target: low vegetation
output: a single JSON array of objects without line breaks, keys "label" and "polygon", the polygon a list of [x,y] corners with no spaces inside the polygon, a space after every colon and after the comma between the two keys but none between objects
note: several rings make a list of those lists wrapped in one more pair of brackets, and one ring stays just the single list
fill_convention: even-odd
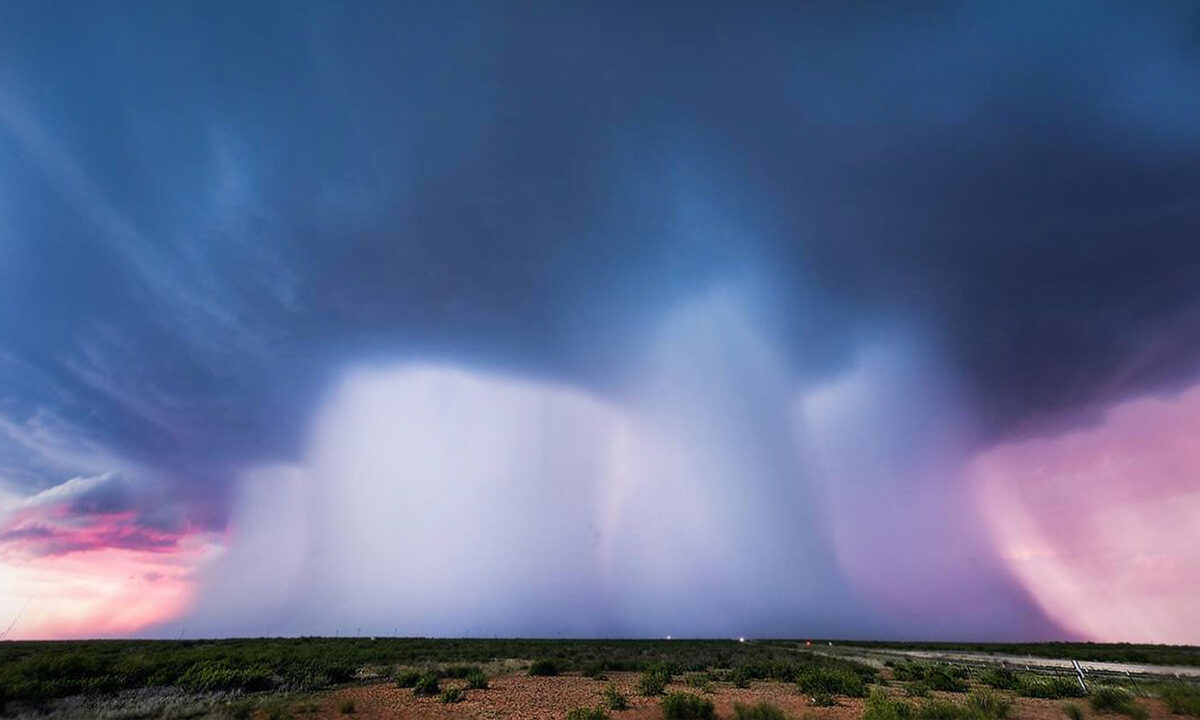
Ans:
[{"label": "low vegetation", "polygon": [[711,674],[707,672],[692,672],[685,675],[684,680],[685,684],[690,687],[706,693],[713,693],[713,679]]},{"label": "low vegetation", "polygon": [[660,704],[664,720],[715,720],[715,708],[712,702],[699,696],[690,693],[675,692],[665,695]]},{"label": "low vegetation", "polygon": [[1171,684],[1162,688],[1159,694],[1173,714],[1188,715],[1195,717],[1200,717],[1200,688],[1193,686],[1187,686],[1179,684]]},{"label": "low vegetation", "polygon": [[1010,690],[1014,691],[1019,689],[1022,683],[1022,677],[1016,672],[1009,667],[1001,666],[1002,667],[991,668],[979,673],[976,677],[977,681],[992,688],[1004,690]]},{"label": "low vegetation", "polygon": [[440,701],[444,704],[451,704],[461,702],[466,699],[466,693],[462,688],[456,687],[450,687],[442,691],[440,695]]},{"label": "low vegetation", "polygon": [[545,659],[539,659],[532,662],[528,670],[529,676],[555,676],[559,674],[559,670],[557,665],[554,661]]},{"label": "low vegetation", "polygon": [[912,720],[915,716],[915,710],[911,702],[891,698],[886,691],[877,687],[870,692],[864,705],[862,720]]},{"label": "low vegetation", "polygon": [[1116,714],[1125,715],[1136,720],[1143,720],[1148,714],[1146,710],[1135,702],[1132,694],[1123,688],[1108,686],[1102,686],[1095,689],[1089,697],[1089,703],[1093,711],[1100,714]]},{"label": "low vegetation", "polygon": [[920,682],[932,690],[948,692],[965,692],[968,687],[967,680],[970,674],[965,668],[942,663],[901,663],[894,666],[893,671],[897,680],[908,682]]},{"label": "low vegetation", "polygon": [[603,695],[605,706],[610,710],[617,711],[626,710],[629,706],[629,701],[627,696],[619,691],[615,685],[609,684],[604,688]]},{"label": "low vegetation", "polygon": [[1083,697],[1087,694],[1076,678],[1064,677],[1023,677],[1016,690],[1020,695],[1033,698],[1052,699]]},{"label": "low vegetation", "polygon": [[594,707],[581,707],[570,710],[566,716],[566,720],[609,720],[610,716],[603,708]]},{"label": "low vegetation", "polygon": [[1077,703],[1065,703],[1062,707],[1064,714],[1068,720],[1084,720],[1084,714],[1082,709]]},{"label": "low vegetation", "polygon": [[965,707],[972,717],[988,720],[1002,720],[1008,717],[1012,709],[1012,701],[996,692],[988,689],[976,689],[968,693],[965,703]]},{"label": "low vegetation", "polygon": [[473,668],[466,676],[469,689],[474,689],[478,690],[487,689],[489,685],[487,676],[481,668]]},{"label": "low vegetation", "polygon": [[734,720],[788,720],[788,716],[778,707],[768,702],[763,701],[753,705],[748,705],[740,703],[735,703],[733,707],[733,716]]},{"label": "low vegetation", "polygon": [[644,671],[639,679],[638,688],[640,694],[648,697],[662,695],[672,678],[671,671],[665,666],[657,666]]},{"label": "low vegetation", "polygon": [[805,667],[797,673],[797,683],[801,692],[812,697],[819,695],[838,695],[854,697],[867,697],[867,684],[863,677],[850,667],[820,666]]},{"label": "low vegetation", "polygon": [[1100,661],[1167,665],[1200,666],[1200,646],[1151,645],[1123,643],[1083,643],[1061,642],[1032,643],[932,643],[892,642],[882,641],[872,642],[857,642],[850,643],[857,646],[887,649],[922,649],[940,651],[964,651],[1006,655],[1072,659],[1082,661]]},{"label": "low vegetation", "polygon": [[420,697],[431,697],[440,694],[440,678],[436,672],[430,672],[421,676],[413,686],[413,695]]}]

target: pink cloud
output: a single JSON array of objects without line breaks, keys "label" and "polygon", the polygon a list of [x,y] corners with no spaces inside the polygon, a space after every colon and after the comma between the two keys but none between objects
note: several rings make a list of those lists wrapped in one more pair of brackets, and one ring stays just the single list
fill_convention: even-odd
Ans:
[{"label": "pink cloud", "polygon": [[1001,445],[976,457],[970,469],[976,498],[996,545],[1012,571],[1053,619],[1093,639],[1188,643],[1200,641],[1200,385],[1175,397],[1138,399],[1112,407],[1101,425],[1060,436]]},{"label": "pink cloud", "polygon": [[[159,521],[162,508],[146,497],[141,497],[115,474],[76,478],[15,502],[0,523],[0,614],[18,619],[9,638],[96,637],[110,635],[127,635],[182,613],[192,594],[192,570],[215,551],[214,534],[185,522]],[[155,510],[145,514],[142,507]]]}]

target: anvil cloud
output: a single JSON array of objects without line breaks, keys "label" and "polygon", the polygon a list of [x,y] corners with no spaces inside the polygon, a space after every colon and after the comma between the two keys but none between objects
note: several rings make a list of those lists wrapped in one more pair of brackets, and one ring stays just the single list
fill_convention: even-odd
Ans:
[{"label": "anvil cloud", "polygon": [[447,3],[265,3],[0,7],[0,619],[14,637],[369,632],[554,635],[781,635],[1198,642],[1195,516],[1200,469],[1193,447],[1200,365],[1200,126],[1200,19],[1172,3],[927,3],[917,8],[841,4]]}]

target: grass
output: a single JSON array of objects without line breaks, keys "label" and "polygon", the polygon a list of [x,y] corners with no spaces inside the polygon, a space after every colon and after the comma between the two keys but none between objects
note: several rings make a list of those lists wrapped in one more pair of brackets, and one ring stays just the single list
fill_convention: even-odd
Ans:
[{"label": "grass", "polygon": [[462,688],[456,687],[450,687],[442,691],[440,695],[440,701],[444,704],[451,704],[461,702],[466,699],[466,693]]},{"label": "grass", "polygon": [[1148,713],[1146,709],[1136,704],[1132,694],[1123,688],[1108,686],[1102,686],[1095,689],[1089,698],[1089,703],[1093,711],[1099,714],[1119,714],[1140,720],[1144,720]]},{"label": "grass", "polygon": [[1195,717],[1200,717],[1200,687],[1171,684],[1162,688],[1159,694],[1173,714],[1188,715]]},{"label": "grass", "polygon": [[474,689],[480,690],[489,688],[489,682],[487,676],[482,669],[476,668],[466,675],[469,690]]},{"label": "grass", "polygon": [[690,693],[675,692],[667,695],[663,698],[660,704],[664,720],[716,720],[714,704],[710,701]]},{"label": "grass", "polygon": [[989,720],[1003,720],[1008,717],[1012,709],[1012,701],[989,689],[977,689],[972,691],[967,695],[965,706],[974,717]]},{"label": "grass", "polygon": [[610,710],[617,711],[626,710],[629,706],[629,701],[627,696],[619,691],[615,685],[609,684],[604,688],[603,695],[605,706]]},{"label": "grass", "polygon": [[354,714],[356,711],[355,703],[351,700],[344,700],[339,707],[339,712],[344,715]]},{"label": "grass", "polygon": [[1064,714],[1068,720],[1083,720],[1084,714],[1082,709],[1077,703],[1064,703],[1062,707]]},{"label": "grass", "polygon": [[763,701],[753,705],[747,705],[739,703],[735,703],[733,707],[733,716],[734,720],[788,720],[788,716],[778,707],[768,702]]},{"label": "grass", "polygon": [[912,720],[915,716],[915,709],[910,702],[891,698],[884,689],[876,688],[871,691],[864,705],[862,720]]},{"label": "grass", "polygon": [[569,711],[566,716],[566,720],[609,720],[609,715],[603,708],[595,707],[579,707]]}]

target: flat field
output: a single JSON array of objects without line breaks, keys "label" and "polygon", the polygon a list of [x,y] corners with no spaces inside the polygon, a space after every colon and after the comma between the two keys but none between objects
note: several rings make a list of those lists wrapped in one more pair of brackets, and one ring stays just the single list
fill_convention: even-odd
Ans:
[{"label": "flat field", "polygon": [[[785,717],[807,720],[964,720],[1120,718],[1143,720],[1179,715],[1200,716],[1200,691],[1194,678],[1145,661],[1157,659],[1192,669],[1197,648],[1052,643],[1038,646],[979,646],[779,640],[520,640],[373,638],[297,638],[199,641],[0,642],[0,714],[6,717],[69,718],[319,718],[568,718],[573,719],[706,717],[769,720]],[[1085,671],[1086,691],[1073,671],[1052,663],[1083,655],[1091,662],[1137,660],[1141,671]],[[1044,662],[1011,659],[1043,657]]]}]

